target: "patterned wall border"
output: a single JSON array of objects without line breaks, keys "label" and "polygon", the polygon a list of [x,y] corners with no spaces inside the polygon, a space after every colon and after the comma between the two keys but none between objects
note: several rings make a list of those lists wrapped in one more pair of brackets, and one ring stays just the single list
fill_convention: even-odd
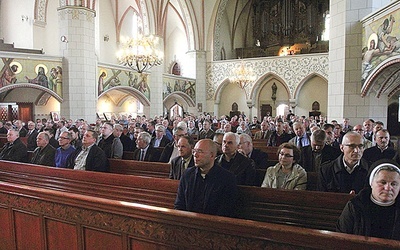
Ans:
[{"label": "patterned wall border", "polygon": [[[249,86],[247,90],[254,89],[255,86],[262,83],[262,77],[272,73],[284,80],[290,92],[291,98],[294,98],[295,91],[299,84],[310,75],[317,74],[328,79],[329,58],[327,53],[302,56],[293,56],[277,57],[254,59],[249,59],[245,60],[245,65],[252,68],[257,77],[257,80]],[[219,61],[207,63],[207,100],[213,100],[219,85],[229,77],[230,72],[234,67],[238,67],[242,60],[230,60],[228,61]],[[249,90],[247,93],[251,93]]]}]

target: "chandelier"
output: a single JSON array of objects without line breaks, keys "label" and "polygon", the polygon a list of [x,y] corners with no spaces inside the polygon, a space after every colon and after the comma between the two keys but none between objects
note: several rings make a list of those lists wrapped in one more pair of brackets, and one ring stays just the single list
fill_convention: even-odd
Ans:
[{"label": "chandelier", "polygon": [[255,81],[256,77],[256,75],[254,74],[252,69],[246,66],[243,60],[241,60],[241,62],[239,66],[237,66],[232,70],[229,78],[231,82],[238,84],[238,85],[241,89],[245,89],[250,83]]},{"label": "chandelier", "polygon": [[119,61],[122,65],[127,66],[131,68],[139,73],[141,73],[155,66],[161,65],[163,60],[163,51],[159,50],[160,42],[160,38],[152,35],[148,36],[141,36],[141,35],[136,38],[121,38],[122,49],[117,52],[117,57]]}]

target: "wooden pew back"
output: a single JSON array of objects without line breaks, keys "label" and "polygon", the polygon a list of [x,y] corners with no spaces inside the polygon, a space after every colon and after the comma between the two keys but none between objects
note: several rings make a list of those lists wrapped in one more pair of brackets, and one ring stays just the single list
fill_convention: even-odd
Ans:
[{"label": "wooden pew back", "polygon": [[2,226],[0,233],[0,249],[136,249],[312,249],[398,249],[400,245],[398,241],[359,236],[302,228],[207,215],[147,206],[141,204],[125,202],[117,199],[106,199],[56,190],[52,190],[12,183],[0,182],[0,222]]},{"label": "wooden pew back", "polygon": [[[173,208],[173,204],[175,199],[179,181],[165,179],[105,173],[101,173],[44,167],[30,164],[25,164],[0,161],[0,181],[3,181],[49,189],[87,195],[96,197],[121,200],[169,208]],[[348,195],[305,191],[283,190],[239,186],[239,200],[237,216],[241,218],[273,223],[295,225],[318,229],[334,230],[336,222],[345,204],[352,197]]]},{"label": "wooden pew back", "polygon": [[109,159],[110,165],[110,173],[133,175],[153,177],[162,178],[168,178],[170,170],[170,163],[152,162],[144,162],[131,160],[127,160]]}]

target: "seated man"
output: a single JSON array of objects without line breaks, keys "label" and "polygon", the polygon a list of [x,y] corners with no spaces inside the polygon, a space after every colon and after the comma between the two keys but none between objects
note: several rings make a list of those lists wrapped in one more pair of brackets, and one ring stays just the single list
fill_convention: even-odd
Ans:
[{"label": "seated man", "polygon": [[[122,157],[123,151],[123,147],[121,142],[118,138],[115,142],[115,137],[113,133],[114,131],[114,125],[108,122],[103,124],[100,128],[101,133],[101,137],[102,137],[98,143],[98,146],[103,150],[107,157],[108,158],[112,158],[121,159]],[[118,144],[117,146],[114,144]]]},{"label": "seated man", "polygon": [[338,158],[333,161],[321,165],[319,173],[318,184],[318,190],[328,192],[351,193],[357,193],[365,187],[367,183],[367,179],[369,168],[368,162],[364,159],[362,157],[364,149],[363,146],[363,139],[361,135],[355,132],[351,131],[345,134],[343,138],[342,143],[340,146],[342,153]]},{"label": "seated man", "polygon": [[269,125],[268,121],[263,121],[261,124],[261,130],[256,132],[254,136],[254,139],[266,139],[268,143],[270,137],[272,133],[273,132],[269,129]]},{"label": "seated man", "polygon": [[4,160],[20,162],[26,162],[28,158],[27,148],[24,143],[23,144],[21,140],[19,137],[19,130],[13,128],[8,130],[7,135],[7,141],[8,141],[3,147],[1,150],[0,155],[0,160]]},{"label": "seated man", "polygon": [[60,147],[56,149],[55,160],[55,166],[59,168],[66,168],[67,159],[71,153],[72,154],[75,150],[75,147],[71,145],[72,137],[72,133],[68,131],[64,131],[66,132],[62,132],[58,139]]},{"label": "seated man", "polygon": [[295,136],[291,139],[288,142],[294,145],[299,149],[300,149],[303,147],[310,145],[310,139],[308,134],[306,133],[305,128],[303,123],[299,122],[294,122],[292,126]]},{"label": "seated man", "polygon": [[193,153],[195,165],[195,167],[186,169],[180,181],[176,199],[174,205],[175,209],[222,216],[232,216],[235,210],[235,206],[238,194],[235,177],[233,174],[213,162],[217,151],[215,143],[209,139],[203,139],[196,143]]},{"label": "seated man", "polygon": [[68,157],[66,166],[71,169],[80,170],[94,171],[103,172],[109,172],[109,162],[103,150],[96,145],[96,142],[98,138],[97,132],[89,128],[84,134],[82,141],[82,147],[77,148],[72,154]]},{"label": "seated man", "polygon": [[222,148],[223,154],[216,158],[215,160],[218,165],[234,174],[236,176],[237,184],[240,185],[247,185],[252,186],[256,184],[256,174],[255,165],[254,161],[239,153],[238,148],[240,141],[239,135],[232,132],[229,132],[224,135],[223,139]]},{"label": "seated man", "polygon": [[386,129],[381,129],[383,130],[378,130],[374,135],[374,140],[376,143],[376,145],[372,147],[365,150],[363,156],[364,160],[365,159],[371,164],[379,160],[383,159],[387,159],[395,161],[400,164],[400,158],[397,152],[394,148],[390,147],[389,148],[390,136],[389,131]]},{"label": "seated man", "polygon": [[268,161],[268,154],[258,149],[254,148],[253,149],[253,145],[251,137],[247,134],[242,134],[238,137],[240,138],[239,152],[246,156],[254,161],[256,169],[262,169],[266,170],[268,166],[267,167]]},{"label": "seated man", "polygon": [[32,151],[36,149],[37,145],[36,142],[37,136],[39,132],[36,130],[36,126],[34,122],[32,121],[28,121],[28,127],[27,142],[27,147],[28,151]]},{"label": "seated man", "polygon": [[49,144],[50,136],[45,132],[40,132],[37,137],[37,143],[38,147],[34,150],[32,160],[31,158],[31,163],[34,164],[49,166],[55,166],[55,155],[56,149]]},{"label": "seated man", "polygon": [[326,144],[326,140],[327,136],[324,130],[318,130],[314,131],[310,137],[311,141],[311,145],[301,148],[301,159],[298,163],[308,172],[319,172],[320,166],[325,163],[335,160],[336,158],[340,156],[341,152],[340,150]]},{"label": "seated man", "polygon": [[156,125],[155,130],[155,137],[152,137],[151,144],[152,146],[156,148],[161,147],[165,147],[170,141],[165,134],[165,132],[166,128],[162,125]]},{"label": "seated man", "polygon": [[191,136],[183,136],[179,139],[178,144],[178,148],[179,156],[171,160],[171,167],[169,177],[171,179],[181,180],[180,179],[183,173],[186,169],[194,166],[194,160],[192,156],[192,151],[195,143],[193,137]]},{"label": "seated man", "polygon": [[159,151],[150,145],[151,139],[151,135],[147,132],[140,132],[138,136],[136,141],[137,145],[137,149],[134,151],[133,156],[133,160],[142,161],[157,162],[160,156]]},{"label": "seated man", "polygon": [[174,158],[178,156],[178,150],[177,145],[178,141],[182,136],[187,135],[187,128],[185,127],[181,127],[177,126],[179,127],[174,128],[173,133],[173,141],[172,141],[166,145],[160,157],[159,161],[162,162],[169,162]]}]

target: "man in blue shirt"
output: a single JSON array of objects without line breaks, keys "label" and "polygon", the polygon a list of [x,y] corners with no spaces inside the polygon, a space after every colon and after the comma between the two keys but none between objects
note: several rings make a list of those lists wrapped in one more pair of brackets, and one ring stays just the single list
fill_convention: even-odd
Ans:
[{"label": "man in blue shirt", "polygon": [[55,166],[59,168],[66,168],[66,162],[68,157],[71,153],[75,151],[75,149],[71,144],[72,139],[72,135],[71,132],[66,131],[61,133],[58,139],[60,147],[59,146],[56,150],[55,159]]}]

